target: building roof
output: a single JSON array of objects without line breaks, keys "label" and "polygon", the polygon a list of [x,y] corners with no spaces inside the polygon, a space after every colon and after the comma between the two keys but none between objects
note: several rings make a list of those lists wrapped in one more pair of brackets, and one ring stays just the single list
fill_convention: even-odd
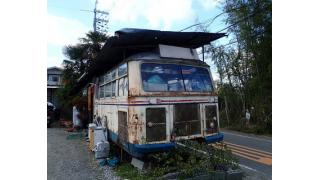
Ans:
[{"label": "building roof", "polygon": [[52,66],[54,67],[48,67],[47,70],[47,74],[49,72],[53,72],[61,74],[63,70],[64,69],[56,66]]},{"label": "building roof", "polygon": [[50,70],[57,70],[62,71],[64,69],[56,66],[52,66],[54,67],[49,67],[48,66],[47,71]]}]

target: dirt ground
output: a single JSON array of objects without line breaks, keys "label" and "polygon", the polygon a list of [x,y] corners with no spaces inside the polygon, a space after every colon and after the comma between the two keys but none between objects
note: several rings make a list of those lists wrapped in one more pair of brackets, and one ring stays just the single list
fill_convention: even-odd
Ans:
[{"label": "dirt ground", "polygon": [[104,179],[119,179],[113,175],[113,172],[105,167],[100,167],[94,157],[94,154],[88,150],[84,137],[80,138],[77,133],[69,133],[64,130],[66,129],[58,128],[48,128],[47,131],[47,180],[89,180],[93,179],[97,180]]}]

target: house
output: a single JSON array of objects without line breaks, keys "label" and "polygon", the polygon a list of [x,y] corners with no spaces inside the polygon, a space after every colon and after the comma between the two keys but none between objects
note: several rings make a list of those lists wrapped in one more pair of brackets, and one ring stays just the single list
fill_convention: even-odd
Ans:
[{"label": "house", "polygon": [[47,68],[47,101],[52,103],[57,107],[59,107],[59,103],[58,99],[56,95],[57,90],[62,87],[62,73],[63,69],[58,67],[54,67],[56,66]]}]

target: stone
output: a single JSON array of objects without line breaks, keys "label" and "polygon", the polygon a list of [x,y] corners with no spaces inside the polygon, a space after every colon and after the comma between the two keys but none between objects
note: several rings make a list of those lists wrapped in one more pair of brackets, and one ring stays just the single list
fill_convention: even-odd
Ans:
[{"label": "stone", "polygon": [[140,160],[136,158],[132,157],[131,163],[132,165],[140,170],[142,170],[146,168],[146,163],[141,160]]}]

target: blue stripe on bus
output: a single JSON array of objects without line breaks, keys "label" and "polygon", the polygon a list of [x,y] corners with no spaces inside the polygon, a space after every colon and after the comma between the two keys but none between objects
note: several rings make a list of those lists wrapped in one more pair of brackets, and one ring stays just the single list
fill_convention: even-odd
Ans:
[{"label": "blue stripe on bus", "polygon": [[207,144],[208,143],[212,143],[222,141],[224,137],[224,134],[220,132],[218,134],[210,136],[204,137],[204,138]]},{"label": "blue stripe on bus", "polygon": [[[148,144],[134,144],[126,142],[127,143],[119,144],[119,142],[118,135],[115,133],[109,130],[108,131],[109,139],[113,141],[115,143],[121,146],[130,154],[133,156],[138,157],[143,157],[147,154],[149,153],[156,152],[166,151],[174,148],[175,147],[175,143],[173,142],[164,143]],[[224,134],[222,133],[218,133],[218,134],[210,136],[204,137],[206,143],[211,143],[218,142],[223,140]]]}]

